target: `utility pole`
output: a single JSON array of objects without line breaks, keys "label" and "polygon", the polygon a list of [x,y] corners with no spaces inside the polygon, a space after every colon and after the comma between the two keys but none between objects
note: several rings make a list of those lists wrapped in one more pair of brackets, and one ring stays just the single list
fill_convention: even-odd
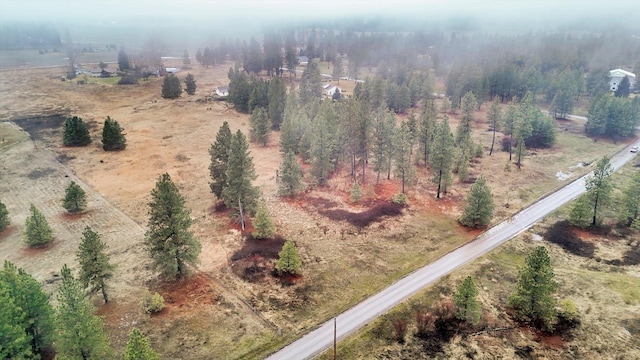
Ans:
[{"label": "utility pole", "polygon": [[334,316],[334,342],[333,346],[334,360],[336,360],[337,355],[336,346],[337,345],[336,336],[337,330],[336,319]]}]

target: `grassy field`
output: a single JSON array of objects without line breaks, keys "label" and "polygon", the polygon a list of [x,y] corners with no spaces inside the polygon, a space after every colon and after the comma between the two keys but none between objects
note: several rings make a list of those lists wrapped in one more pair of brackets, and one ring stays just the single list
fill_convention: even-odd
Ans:
[{"label": "grassy field", "polygon": [[[595,235],[579,232],[582,239],[596,248],[593,257],[578,256],[568,252],[558,245],[547,241],[545,233],[550,226],[566,218],[572,203],[551,214],[532,229],[438,282],[339,344],[337,357],[353,359],[457,358],[470,350],[475,358],[509,358],[522,356],[521,350],[526,348],[533,356],[551,359],[576,358],[627,359],[640,357],[640,345],[635,340],[640,333],[640,264],[613,265],[603,259],[616,260],[631,252],[640,253],[640,234],[623,234],[615,231],[607,235]],[[570,336],[558,338],[521,328],[506,315],[506,299],[514,288],[519,268],[523,265],[526,255],[536,246],[545,246],[549,252],[559,286],[557,300],[569,299],[576,304],[582,323]],[[484,323],[496,328],[512,328],[504,331],[466,336],[457,335],[443,346],[442,352],[428,355],[425,351],[423,342],[412,335],[415,330],[413,323],[414,313],[425,306],[431,306],[437,301],[450,297],[463,278],[471,275],[480,291],[478,298],[482,303]],[[393,320],[405,317],[409,322],[409,331],[403,344],[393,340],[391,335]],[[632,172],[638,171],[640,159],[636,159],[613,176],[616,186],[624,188]],[[328,350],[319,359],[332,359],[334,353]]]}]

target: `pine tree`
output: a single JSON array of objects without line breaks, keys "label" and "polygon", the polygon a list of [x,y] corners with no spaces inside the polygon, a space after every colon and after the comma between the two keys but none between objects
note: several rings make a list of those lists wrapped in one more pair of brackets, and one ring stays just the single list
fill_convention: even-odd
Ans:
[{"label": "pine tree", "polygon": [[109,262],[109,255],[105,252],[107,248],[107,244],[101,241],[99,234],[93,231],[88,225],[84,230],[77,254],[77,258],[80,268],[79,280],[85,288],[89,288],[89,293],[95,293],[100,291],[106,304],[108,301],[107,286],[106,281],[112,276],[113,266]]},{"label": "pine tree", "polygon": [[[300,134],[301,124],[307,124],[306,114],[298,106],[296,93],[293,93],[287,97],[282,123],[280,129],[280,151],[284,154],[290,151],[295,154],[299,154],[299,144],[302,134]],[[306,117],[303,120],[302,117]]]},{"label": "pine tree", "polygon": [[589,196],[585,194],[585,195],[580,196],[572,208],[569,217],[569,221],[572,225],[577,226],[581,228],[586,228],[589,226],[591,219],[591,206]]},{"label": "pine tree", "polygon": [[499,97],[496,96],[493,101],[488,113],[487,116],[488,122],[489,120],[490,127],[493,133],[491,147],[490,151],[489,156],[491,156],[493,152],[495,141],[496,132],[500,130],[502,121],[502,115],[500,107],[500,102]]},{"label": "pine tree", "polygon": [[65,196],[63,200],[63,207],[70,213],[74,214],[82,211],[87,205],[86,193],[79,185],[72,181],[65,191]]},{"label": "pine tree", "polygon": [[195,78],[194,77],[191,73],[188,73],[184,81],[185,83],[185,92],[189,95],[194,95],[197,87]]},{"label": "pine tree", "polygon": [[321,99],[322,93],[322,86],[321,75],[320,71],[318,67],[318,63],[310,59],[306,69],[303,72],[299,88],[300,94],[300,100],[303,104],[307,104],[313,101]]},{"label": "pine tree", "polygon": [[6,285],[0,281],[0,359],[32,359],[34,355],[29,345],[31,338],[26,334],[24,330],[25,314],[21,307],[17,304],[14,298],[10,295]]},{"label": "pine tree", "polygon": [[432,181],[437,184],[437,198],[440,198],[441,191],[446,188],[451,181],[451,170],[453,162],[454,151],[454,139],[449,126],[448,118],[445,114],[443,121],[437,124],[435,131],[434,138],[431,148],[430,162],[432,167],[433,175]]},{"label": "pine tree", "polygon": [[470,192],[467,198],[467,203],[460,221],[463,225],[471,227],[481,227],[486,226],[490,223],[494,209],[493,196],[490,189],[486,183],[486,178],[481,175],[471,187]]},{"label": "pine tree", "polygon": [[183,56],[183,64],[186,65],[190,65],[191,63],[190,57],[188,52],[189,51],[185,50]]},{"label": "pine tree", "polygon": [[278,194],[281,196],[294,196],[301,191],[304,187],[301,181],[303,176],[302,170],[293,152],[289,151],[283,156],[283,161],[280,167],[278,177]]},{"label": "pine tree", "polygon": [[259,143],[266,147],[269,137],[271,131],[271,127],[269,125],[269,121],[266,110],[261,107],[256,107],[253,111],[250,117],[250,122],[251,126],[250,133],[251,141]]},{"label": "pine tree", "polygon": [[124,129],[123,129],[116,120],[112,120],[108,115],[105,120],[102,134],[102,138],[103,150],[108,151],[115,151],[124,150],[126,147],[126,141],[125,137],[123,133]]},{"label": "pine tree", "polygon": [[[631,226],[635,222],[640,223],[640,171],[636,169],[631,178],[631,182],[623,192],[622,197],[622,217],[627,226]],[[0,214],[1,212],[1,202],[0,204]],[[0,225],[0,231],[2,228]]]},{"label": "pine tree", "polygon": [[275,267],[276,271],[280,274],[286,274],[297,275],[301,273],[301,268],[302,264],[299,257],[295,243],[291,240],[287,240],[279,253],[279,257],[276,262]]},{"label": "pine tree", "polygon": [[587,192],[587,196],[590,202],[592,210],[592,219],[591,226],[596,226],[598,223],[598,215],[611,199],[611,193],[613,189],[611,179],[611,175],[613,172],[609,158],[605,156],[597,163],[592,175],[586,179],[585,185]]},{"label": "pine tree", "polygon": [[518,282],[515,290],[509,298],[509,306],[515,310],[515,315],[519,320],[531,323],[534,326],[545,329],[552,329],[551,324],[555,317],[555,309],[556,301],[553,296],[557,289],[557,284],[554,280],[554,272],[546,248],[542,246],[538,246],[528,255],[525,265],[519,272]]},{"label": "pine tree", "polygon": [[86,125],[80,117],[74,116],[75,117],[66,118],[65,122],[63,126],[63,146],[70,146],[74,147],[85,146],[91,143],[91,138],[88,129]]},{"label": "pine tree", "polygon": [[[17,313],[15,309],[9,309],[12,315],[0,315],[0,324],[2,319],[9,320],[13,316],[18,316],[23,320],[12,319],[12,324],[20,328],[24,336],[28,341],[26,345],[33,355],[40,355],[44,349],[50,347],[53,330],[53,310],[49,302],[49,295],[44,292],[40,283],[24,270],[5,260],[3,269],[0,273],[0,289],[4,288],[10,301],[20,309]],[[10,307],[9,300],[2,300],[0,308],[5,307]],[[4,325],[0,325],[0,334],[5,333]],[[6,358],[2,356],[4,346],[0,346],[0,358]],[[8,344],[2,340],[0,344]],[[20,358],[16,354],[15,358]]]},{"label": "pine tree", "polygon": [[[333,169],[332,159],[336,148],[336,140],[334,135],[335,127],[331,126],[334,124],[333,118],[335,114],[330,108],[324,107],[324,111],[319,112],[314,119],[310,135],[310,149],[309,156],[311,160],[311,167],[310,172],[314,179],[318,185],[325,185],[329,178],[330,173]],[[324,103],[329,104],[329,102]]]},{"label": "pine tree", "polygon": [[332,76],[334,80],[337,80],[338,84],[344,72],[342,57],[338,54],[336,54],[333,63]]},{"label": "pine tree", "polygon": [[479,303],[476,298],[479,292],[471,276],[467,276],[457,290],[454,296],[454,302],[456,309],[456,316],[458,319],[466,321],[472,324],[476,324],[479,321],[481,308]]},{"label": "pine tree", "polygon": [[160,356],[152,349],[149,339],[143,335],[136,327],[131,331],[129,339],[126,346],[125,352],[123,355],[123,360],[159,360]]},{"label": "pine tree", "polygon": [[189,229],[192,223],[190,213],[185,207],[185,200],[167,172],[158,178],[155,188],[151,192],[152,199],[149,203],[149,221],[148,228],[145,234],[145,246],[152,259],[154,268],[166,278],[179,280],[189,274],[189,266],[193,266],[197,263],[201,248],[200,242],[194,238],[193,234]]},{"label": "pine tree", "polygon": [[120,50],[118,56],[118,61],[119,69],[122,71],[126,71],[130,69],[131,68],[130,64],[130,60],[126,53],[122,50]]},{"label": "pine tree", "polygon": [[473,113],[477,105],[477,101],[476,98],[472,92],[467,92],[461,100],[462,114],[459,126],[458,125],[456,136],[456,144],[461,147],[469,147],[472,143],[471,135],[472,131]]},{"label": "pine tree", "polygon": [[287,95],[285,81],[280,77],[276,77],[269,80],[268,95],[268,115],[271,122],[271,126],[273,130],[279,130],[282,122],[285,110],[285,106],[287,99]]},{"label": "pine tree", "polygon": [[[435,128],[437,123],[437,110],[434,101],[427,101],[419,118],[418,133],[419,148],[425,165],[427,165],[429,158],[429,150],[434,137]],[[419,158],[417,157],[417,162]]]},{"label": "pine tree", "polygon": [[222,191],[228,184],[226,175],[230,149],[232,136],[228,122],[225,121],[218,131],[215,143],[211,145],[209,152],[211,159],[211,163],[209,167],[211,180],[210,187],[212,192],[218,199],[222,199]]},{"label": "pine tree", "polygon": [[52,230],[43,214],[31,203],[30,210],[31,215],[26,219],[24,237],[26,244],[31,247],[38,247],[45,246],[53,240],[53,234]]},{"label": "pine tree", "polygon": [[627,98],[629,96],[630,92],[630,82],[629,77],[625,76],[620,83],[617,88],[614,94],[617,97]]},{"label": "pine tree", "polygon": [[255,218],[253,223],[255,230],[252,235],[255,239],[267,239],[272,238],[275,234],[275,226],[271,218],[269,211],[264,202],[261,202],[256,211]]},{"label": "pine tree", "polygon": [[249,153],[247,139],[239,129],[233,137],[232,136],[226,175],[228,185],[222,190],[222,197],[227,207],[233,209],[239,217],[243,231],[246,224],[246,213],[255,211],[256,202],[259,196],[259,189],[251,184],[257,178],[252,160]]},{"label": "pine tree", "polygon": [[400,128],[395,129],[393,143],[395,151],[394,153],[395,157],[394,161],[395,163],[394,176],[401,178],[402,184],[402,193],[405,194],[405,183],[413,181],[415,174],[415,170],[411,160],[412,140],[410,130],[407,122],[403,121]]},{"label": "pine tree", "polygon": [[7,209],[5,205],[1,200],[0,202],[0,232],[1,232],[6,228],[7,228],[10,223],[8,210]]},{"label": "pine tree", "polygon": [[162,97],[168,99],[174,99],[180,97],[182,92],[182,88],[178,77],[172,74],[167,74],[164,78],[162,89]]},{"label": "pine tree", "polygon": [[56,330],[54,335],[57,357],[64,359],[111,359],[111,352],[108,346],[108,340],[103,328],[103,320],[95,314],[96,310],[90,301],[85,296],[80,282],[73,277],[66,263],[61,270],[62,283],[58,289],[57,298],[58,302],[55,319]]},{"label": "pine tree", "polygon": [[377,174],[376,184],[379,183],[381,173],[387,169],[393,155],[394,148],[393,145],[393,134],[395,126],[395,116],[388,110],[379,107],[378,109],[374,114],[372,149],[373,161],[373,169]]}]

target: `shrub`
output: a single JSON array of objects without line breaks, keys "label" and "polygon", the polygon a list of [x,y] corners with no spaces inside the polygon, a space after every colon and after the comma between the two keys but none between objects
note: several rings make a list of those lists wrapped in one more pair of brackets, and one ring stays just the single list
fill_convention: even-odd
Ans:
[{"label": "shrub", "polygon": [[560,308],[557,314],[557,319],[556,330],[560,331],[564,331],[578,327],[581,323],[580,315],[576,306],[574,302],[568,299],[564,299],[560,304]]},{"label": "shrub", "polygon": [[476,158],[480,158],[483,157],[484,153],[484,150],[481,144],[477,144],[475,151],[475,154],[474,154]]},{"label": "shrub", "polygon": [[179,78],[172,74],[165,76],[162,88],[162,98],[173,99],[180,97],[182,90],[181,84]]},{"label": "shrub", "polygon": [[5,205],[0,201],[0,232],[4,230],[10,223],[8,215],[8,212]]},{"label": "shrub", "polygon": [[395,195],[394,195],[392,199],[392,202],[396,204],[402,205],[404,206],[408,204],[408,197],[403,193],[399,193]]},{"label": "shrub", "polygon": [[356,203],[360,202],[363,196],[363,191],[362,187],[359,183],[356,180],[351,188],[350,194],[351,200],[355,203]]},{"label": "shrub", "polygon": [[507,136],[503,137],[501,144],[502,144],[502,150],[506,152],[508,152],[511,147],[511,137],[505,137]]},{"label": "shrub", "polygon": [[159,312],[163,310],[164,306],[164,298],[160,294],[156,292],[153,294],[147,290],[143,298],[142,303],[142,307],[145,312],[149,314],[154,314]]}]

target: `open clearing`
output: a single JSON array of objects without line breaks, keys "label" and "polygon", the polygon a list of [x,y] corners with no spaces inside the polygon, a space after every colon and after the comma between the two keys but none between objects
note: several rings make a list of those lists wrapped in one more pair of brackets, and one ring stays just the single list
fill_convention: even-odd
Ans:
[{"label": "open clearing", "polygon": [[[280,243],[254,245],[246,242],[233,219],[215,209],[215,202],[208,186],[209,147],[223,121],[228,121],[232,130],[248,130],[248,115],[238,114],[224,102],[207,101],[213,87],[226,84],[229,64],[210,68],[196,66],[191,70],[197,81],[198,93],[172,101],[160,98],[161,79],[152,79],[135,86],[116,86],[92,81],[85,85],[59,81],[64,68],[0,71],[0,167],[0,196],[10,212],[12,225],[0,235],[0,254],[45,282],[47,291],[55,291],[57,274],[64,262],[75,268],[75,253],[82,229],[89,224],[109,243],[112,262],[118,267],[112,283],[113,303],[98,309],[105,317],[116,353],[121,352],[131,327],[138,327],[151,338],[153,346],[167,359],[208,359],[214,354],[220,358],[260,358],[407,273],[471,239],[479,231],[469,231],[456,224],[470,183],[455,184],[443,200],[434,200],[435,189],[424,169],[420,167],[418,183],[409,191],[410,205],[400,216],[386,216],[364,227],[353,223],[355,215],[387,202],[401,185],[394,179],[373,187],[374,176],[370,175],[363,204],[352,204],[348,195],[353,180],[347,173],[336,173],[328,188],[310,190],[300,200],[282,200],[276,196],[275,174],[280,162],[277,132],[265,149],[254,145],[250,148],[258,177],[255,184],[259,186],[274,218],[279,236],[296,241],[303,263],[303,277],[285,285],[271,275],[274,254]],[[576,166],[578,162],[590,163],[622,146],[600,141],[595,143],[580,135],[582,124],[564,120],[560,125],[558,144],[552,149],[530,151],[521,171],[504,169],[509,155],[499,151],[472,164],[471,179],[485,173],[496,198],[496,221],[508,217],[538,197],[563,183],[556,178],[556,172],[572,173],[567,182],[590,169]],[[147,267],[148,261],[142,247],[149,195],[159,175],[167,171],[183,193],[195,224],[192,229],[203,246],[198,273],[186,282],[170,285],[159,283]],[[54,229],[56,240],[48,249],[27,250],[20,238],[30,202],[42,210]],[[93,143],[85,148],[65,148],[61,146],[60,120],[69,115],[80,116],[90,124]],[[100,141],[101,124],[107,115],[118,121],[125,130],[128,144],[126,151],[115,153],[102,152]],[[73,217],[66,216],[60,204],[66,186],[72,179],[82,185],[90,196],[87,212]],[[165,295],[167,309],[152,318],[140,313],[140,295],[148,288]],[[477,123],[476,136],[488,150],[491,136],[485,123]],[[486,105],[475,116],[484,119]],[[28,134],[10,122],[23,126]]]}]

